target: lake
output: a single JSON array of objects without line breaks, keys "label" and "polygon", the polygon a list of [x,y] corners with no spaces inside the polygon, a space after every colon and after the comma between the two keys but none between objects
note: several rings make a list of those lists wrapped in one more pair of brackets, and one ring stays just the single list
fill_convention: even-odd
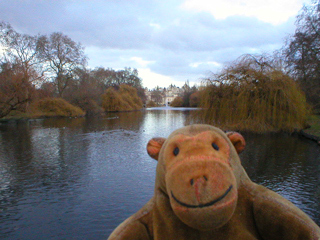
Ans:
[{"label": "lake", "polygon": [[[174,130],[183,126],[191,109],[154,108],[135,112],[111,113],[102,118],[48,119],[4,123],[0,123],[0,239],[106,239],[117,225],[140,208],[152,197],[154,188],[156,161],[150,158],[146,151],[146,143],[153,137],[166,137]],[[240,156],[243,164],[252,180],[265,186],[281,194],[302,209],[319,225],[320,219],[320,147],[310,140],[287,134],[263,134],[265,135],[243,133],[247,143],[247,148]]]}]

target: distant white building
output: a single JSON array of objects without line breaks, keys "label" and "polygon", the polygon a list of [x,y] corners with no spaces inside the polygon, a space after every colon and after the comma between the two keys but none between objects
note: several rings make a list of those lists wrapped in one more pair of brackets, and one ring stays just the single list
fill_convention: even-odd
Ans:
[{"label": "distant white building", "polygon": [[[168,88],[160,88],[152,90],[147,90],[149,89],[145,88],[145,94],[147,98],[147,102],[149,101],[153,101],[158,104],[160,105],[164,105],[168,106],[176,97],[181,96],[182,92],[182,90],[181,88],[171,84]],[[154,93],[154,91],[159,91],[156,93]]]},{"label": "distant white building", "polygon": [[177,87],[176,86],[171,84],[166,90],[165,93],[165,98],[164,100],[166,105],[170,105],[170,104],[176,97],[180,96],[182,92],[181,88]]}]

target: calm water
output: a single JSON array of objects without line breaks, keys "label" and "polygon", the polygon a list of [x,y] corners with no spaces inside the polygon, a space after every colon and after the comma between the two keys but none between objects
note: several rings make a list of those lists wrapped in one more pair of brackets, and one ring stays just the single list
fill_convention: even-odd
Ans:
[{"label": "calm water", "polygon": [[[27,122],[0,124],[0,239],[106,239],[117,225],[145,204],[153,194],[156,162],[148,156],[145,149],[149,139],[156,136],[166,137],[175,129],[183,126],[189,111],[156,109],[137,112],[111,114],[103,118],[59,119],[50,119]],[[264,135],[244,134],[248,145],[246,151],[241,154],[242,162],[252,179],[278,192],[297,205],[320,225],[320,147],[311,141],[288,135]]]}]

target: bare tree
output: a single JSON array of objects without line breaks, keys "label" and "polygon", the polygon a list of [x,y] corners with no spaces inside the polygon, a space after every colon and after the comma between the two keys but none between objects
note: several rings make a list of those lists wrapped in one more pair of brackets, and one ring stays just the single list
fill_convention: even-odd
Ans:
[{"label": "bare tree", "polygon": [[40,59],[46,61],[46,64],[49,75],[51,75],[56,85],[59,97],[62,97],[64,90],[66,89],[73,78],[73,72],[77,67],[85,65],[87,59],[84,53],[84,49],[80,43],[76,43],[69,37],[58,32],[54,32],[49,36],[41,36],[39,39],[39,53]]},{"label": "bare tree", "polygon": [[32,97],[31,93],[34,85],[43,79],[43,73],[40,62],[38,58],[38,37],[25,34],[20,34],[13,29],[10,24],[4,22],[0,22],[0,44],[3,48],[3,52],[0,59],[1,69],[0,75],[1,87],[0,99],[1,107],[1,112],[0,116],[2,117],[7,114],[12,110],[23,105],[26,111],[28,104]]},{"label": "bare tree", "polygon": [[34,86],[31,82],[25,81],[23,69],[22,70],[21,65],[13,65],[8,63],[4,63],[1,65],[0,78],[0,118],[7,116],[11,111],[17,109],[21,110],[25,110],[25,106],[31,99],[32,95],[35,90]]},{"label": "bare tree", "polygon": [[305,5],[297,17],[295,34],[290,37],[287,41],[284,51],[288,64],[291,69],[291,75],[297,80],[298,80],[302,88],[306,93],[308,101],[317,109],[320,109],[320,1],[316,0],[310,5]]},{"label": "bare tree", "polygon": [[[25,34],[21,34],[17,32],[12,28],[10,24],[1,21],[0,26],[0,42],[4,49],[4,53],[2,58],[2,62],[6,62],[11,63],[15,65],[19,64],[27,81],[34,82],[39,79],[43,76],[43,72],[41,68],[41,61],[38,57],[38,36],[32,36]],[[36,72],[39,74],[34,74]]]},{"label": "bare tree", "polygon": [[125,84],[133,87],[137,89],[138,95],[142,100],[144,103],[146,100],[146,98],[142,84],[142,80],[141,79],[138,75],[138,70],[134,68],[129,68],[125,67],[124,70],[117,70],[117,71],[109,68],[107,69],[100,67],[92,71],[93,77],[98,80],[101,84],[106,89],[110,87],[118,87],[122,84]]},{"label": "bare tree", "polygon": [[151,95],[151,100],[158,104],[158,105],[162,103],[162,100],[164,96],[163,92],[160,89],[158,85],[156,88],[152,90]]}]

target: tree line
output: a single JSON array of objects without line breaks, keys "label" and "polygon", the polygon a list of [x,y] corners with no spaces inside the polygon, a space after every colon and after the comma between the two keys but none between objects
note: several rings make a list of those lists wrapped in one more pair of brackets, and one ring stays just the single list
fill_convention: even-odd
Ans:
[{"label": "tree line", "polygon": [[320,1],[314,1],[309,5],[305,5],[301,10],[299,14],[296,18],[296,29],[294,34],[288,38],[285,45],[282,50],[286,65],[286,70],[289,75],[298,82],[305,93],[308,101],[318,113],[320,110]]},{"label": "tree line", "polygon": [[137,69],[126,67],[121,70],[116,70],[109,68],[98,67],[94,69],[87,68],[87,57],[84,52],[84,48],[81,44],[74,41],[69,37],[59,32],[55,32],[48,35],[40,35],[32,36],[25,34],[21,34],[14,30],[9,23],[0,22],[0,45],[2,48],[0,62],[0,117],[4,117],[14,110],[26,111],[31,102],[44,98],[62,98],[82,108],[88,112],[99,109],[102,105],[102,101],[101,97],[109,87],[119,88],[120,85],[125,84],[135,88],[139,97],[144,101],[145,97],[141,78],[139,77]]},{"label": "tree line", "polygon": [[[121,84],[126,84],[136,89],[136,93],[145,104],[146,98],[137,69],[127,68],[120,70],[114,70],[110,68],[98,67],[94,69],[87,68],[87,57],[84,52],[84,47],[79,43],[74,42],[71,38],[59,32],[55,32],[48,35],[39,35],[32,36],[25,34],[21,34],[14,30],[9,23],[0,22],[0,44],[2,48],[0,62],[0,117],[6,116],[13,110],[26,111],[30,103],[38,99],[57,97],[62,98],[80,107],[88,113],[101,111],[103,101],[102,97],[106,90],[111,87],[118,91]],[[296,19],[296,29],[294,34],[288,36],[284,46],[273,54],[269,55],[251,56],[250,64],[255,61],[255,71],[259,66],[262,72],[267,67],[283,73],[293,79],[304,92],[308,103],[316,112],[320,113],[320,0],[315,0],[309,5],[305,5],[301,10]],[[183,94],[174,104],[181,106],[191,106],[193,101],[199,101],[199,93],[195,94],[197,89],[190,88],[189,84],[185,84]],[[223,70],[218,80],[223,81],[221,76],[227,76],[227,69],[232,67],[232,63]],[[152,94],[155,98],[160,96],[159,90],[154,89]],[[214,74],[206,80],[210,82],[216,79],[218,75]],[[241,72],[243,68],[236,68]]]},{"label": "tree line", "polygon": [[288,36],[283,47],[271,54],[252,55],[246,54],[228,64],[218,73],[213,73],[204,81],[205,83],[201,90],[199,106],[205,110],[196,112],[191,120],[195,122],[214,124],[224,129],[260,132],[273,131],[292,131],[306,128],[309,115],[313,113],[320,113],[320,1],[314,1],[309,5],[305,5],[301,10],[296,19],[296,29],[294,34]]},{"label": "tree line", "polygon": [[[247,89],[247,84],[248,78],[252,78],[251,73],[258,71],[264,77],[270,78],[271,72],[281,73],[284,81],[289,78],[295,81],[290,84],[297,84],[297,87],[302,90],[306,98],[309,107],[316,113],[320,113],[320,0],[313,0],[310,5],[304,5],[297,16],[295,24],[296,28],[294,34],[288,36],[282,48],[277,50],[273,53],[269,54],[253,55],[245,54],[234,61],[225,65],[223,69],[218,73],[214,73],[206,79],[204,79],[204,85],[201,90],[208,90],[207,87],[212,88],[216,87],[215,92],[210,95],[216,97],[224,95],[226,97],[232,97],[230,90],[223,89],[222,86],[230,87],[229,83],[234,83],[235,76],[241,76],[242,79],[237,79],[237,83],[238,87],[242,86]],[[198,103],[201,99],[201,97],[208,96],[202,92],[190,91],[190,87],[187,86],[183,95],[175,99],[172,106],[192,106],[194,100]],[[209,102],[204,103],[202,98],[202,107],[206,108],[210,105]],[[258,82],[272,85],[272,82],[268,82],[262,81]],[[217,95],[216,89],[220,89],[220,93]],[[221,91],[229,92],[228,96]],[[296,97],[301,100],[299,93]],[[155,90],[155,94],[160,94]],[[255,81],[259,81],[256,77]],[[305,116],[305,112],[301,115]]]},{"label": "tree line", "polygon": [[200,92],[200,107],[204,110],[195,112],[193,118],[196,122],[203,123],[211,123],[224,129],[240,131],[267,132],[285,131],[292,132],[299,129],[303,129],[307,126],[306,121],[309,113],[305,95],[295,80],[278,68],[277,62],[262,56],[243,55],[219,73],[213,75],[207,79],[207,84]]}]

